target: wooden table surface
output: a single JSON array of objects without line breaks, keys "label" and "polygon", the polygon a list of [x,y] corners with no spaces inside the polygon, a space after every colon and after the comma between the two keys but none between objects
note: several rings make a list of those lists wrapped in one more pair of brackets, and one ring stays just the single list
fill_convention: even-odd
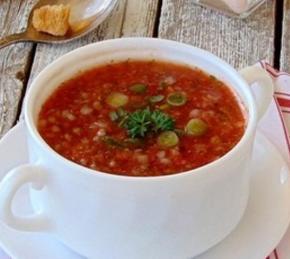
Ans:
[{"label": "wooden table surface", "polygon": [[[25,92],[33,79],[44,67],[63,54],[82,45],[107,39],[132,36],[140,36],[157,37],[181,41],[210,51],[225,60],[238,69],[264,59],[277,68],[290,72],[290,0],[269,0],[249,17],[243,20],[225,16],[217,12],[195,5],[192,0],[119,0],[118,4],[110,16],[93,32],[79,40],[66,44],[60,45],[21,43],[10,46],[0,50],[0,138],[18,121]],[[0,0],[0,37],[23,30],[26,24],[28,14],[37,0]]]}]

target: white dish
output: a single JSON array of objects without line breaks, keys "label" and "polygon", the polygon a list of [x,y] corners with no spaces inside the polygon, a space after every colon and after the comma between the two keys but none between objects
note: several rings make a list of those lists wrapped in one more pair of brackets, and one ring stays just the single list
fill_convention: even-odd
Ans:
[{"label": "white dish", "polygon": [[[244,216],[236,229],[224,240],[216,246],[194,259],[246,259],[260,259],[264,258],[272,251],[282,238],[286,230],[290,220],[290,195],[289,172],[288,167],[275,147],[258,131],[254,147],[251,188],[249,203]],[[0,222],[0,242],[3,249],[11,256],[16,259],[81,259],[83,257],[75,253],[47,234],[31,233],[19,232],[6,227]],[[20,164],[27,163],[28,157],[26,146],[25,125],[19,122],[0,142],[0,178],[1,180],[8,170]],[[31,212],[30,203],[28,197],[27,188],[23,188],[17,195],[14,206],[15,212],[23,214]]]}]

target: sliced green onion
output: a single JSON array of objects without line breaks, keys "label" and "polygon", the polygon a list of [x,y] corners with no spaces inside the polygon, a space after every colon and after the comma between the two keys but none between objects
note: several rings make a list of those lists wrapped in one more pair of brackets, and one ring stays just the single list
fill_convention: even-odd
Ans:
[{"label": "sliced green onion", "polygon": [[162,133],[158,136],[157,142],[160,147],[164,148],[168,148],[176,146],[179,142],[179,139],[177,135],[174,131],[166,131]]},{"label": "sliced green onion", "polygon": [[169,94],[167,98],[167,102],[169,105],[176,106],[181,106],[185,104],[187,100],[185,93],[181,92],[175,92],[170,94]]},{"label": "sliced green onion", "polygon": [[141,94],[142,93],[146,92],[147,88],[147,85],[146,85],[142,83],[135,83],[137,84],[132,84],[134,85],[130,86],[130,90],[134,92],[135,93]]},{"label": "sliced green onion", "polygon": [[106,103],[112,107],[116,108],[121,107],[127,104],[129,99],[127,95],[117,92],[113,92],[115,93],[111,93],[106,99]]},{"label": "sliced green onion", "polygon": [[193,136],[201,136],[205,134],[207,132],[208,126],[204,121],[198,118],[194,118],[189,121],[186,126],[185,129],[186,134]]},{"label": "sliced green onion", "polygon": [[165,98],[164,95],[154,95],[156,96],[151,96],[149,99],[150,102],[153,103],[157,103],[161,101]]}]

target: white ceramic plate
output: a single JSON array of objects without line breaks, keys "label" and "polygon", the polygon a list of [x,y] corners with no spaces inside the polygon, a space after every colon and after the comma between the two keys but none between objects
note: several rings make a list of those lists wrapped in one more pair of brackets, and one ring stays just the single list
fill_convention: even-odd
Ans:
[{"label": "white ceramic plate", "polygon": [[[253,156],[251,190],[249,203],[244,216],[237,228],[224,240],[216,246],[201,255],[194,259],[264,259],[275,247],[280,241],[286,230],[290,220],[290,195],[289,172],[288,167],[274,146],[259,132],[256,139]],[[25,233],[12,230],[0,223],[0,243],[4,250],[15,259],[79,259],[83,258],[60,243],[51,236],[46,234],[32,233]],[[9,132],[0,142],[0,179],[2,179],[9,169],[28,161],[28,157],[25,138],[26,130],[24,124],[20,123]],[[23,188],[18,194],[15,200],[14,209],[16,213],[27,213],[31,212],[30,204],[28,196],[27,188]]]}]

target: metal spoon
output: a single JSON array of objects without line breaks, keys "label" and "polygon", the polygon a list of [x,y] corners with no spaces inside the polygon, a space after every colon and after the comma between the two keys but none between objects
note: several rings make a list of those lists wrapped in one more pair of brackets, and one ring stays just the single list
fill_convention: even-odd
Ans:
[{"label": "metal spoon", "polygon": [[[24,32],[6,36],[0,40],[0,49],[14,43],[28,41],[32,42],[49,43],[64,43],[81,37],[88,33],[98,26],[108,15],[111,12],[118,0],[39,0],[37,4],[33,8],[30,13],[26,29]],[[72,29],[67,35],[59,37],[36,31],[32,25],[32,21],[33,11],[38,8],[44,5],[54,5],[56,4],[69,4],[71,9],[69,21]]]}]

